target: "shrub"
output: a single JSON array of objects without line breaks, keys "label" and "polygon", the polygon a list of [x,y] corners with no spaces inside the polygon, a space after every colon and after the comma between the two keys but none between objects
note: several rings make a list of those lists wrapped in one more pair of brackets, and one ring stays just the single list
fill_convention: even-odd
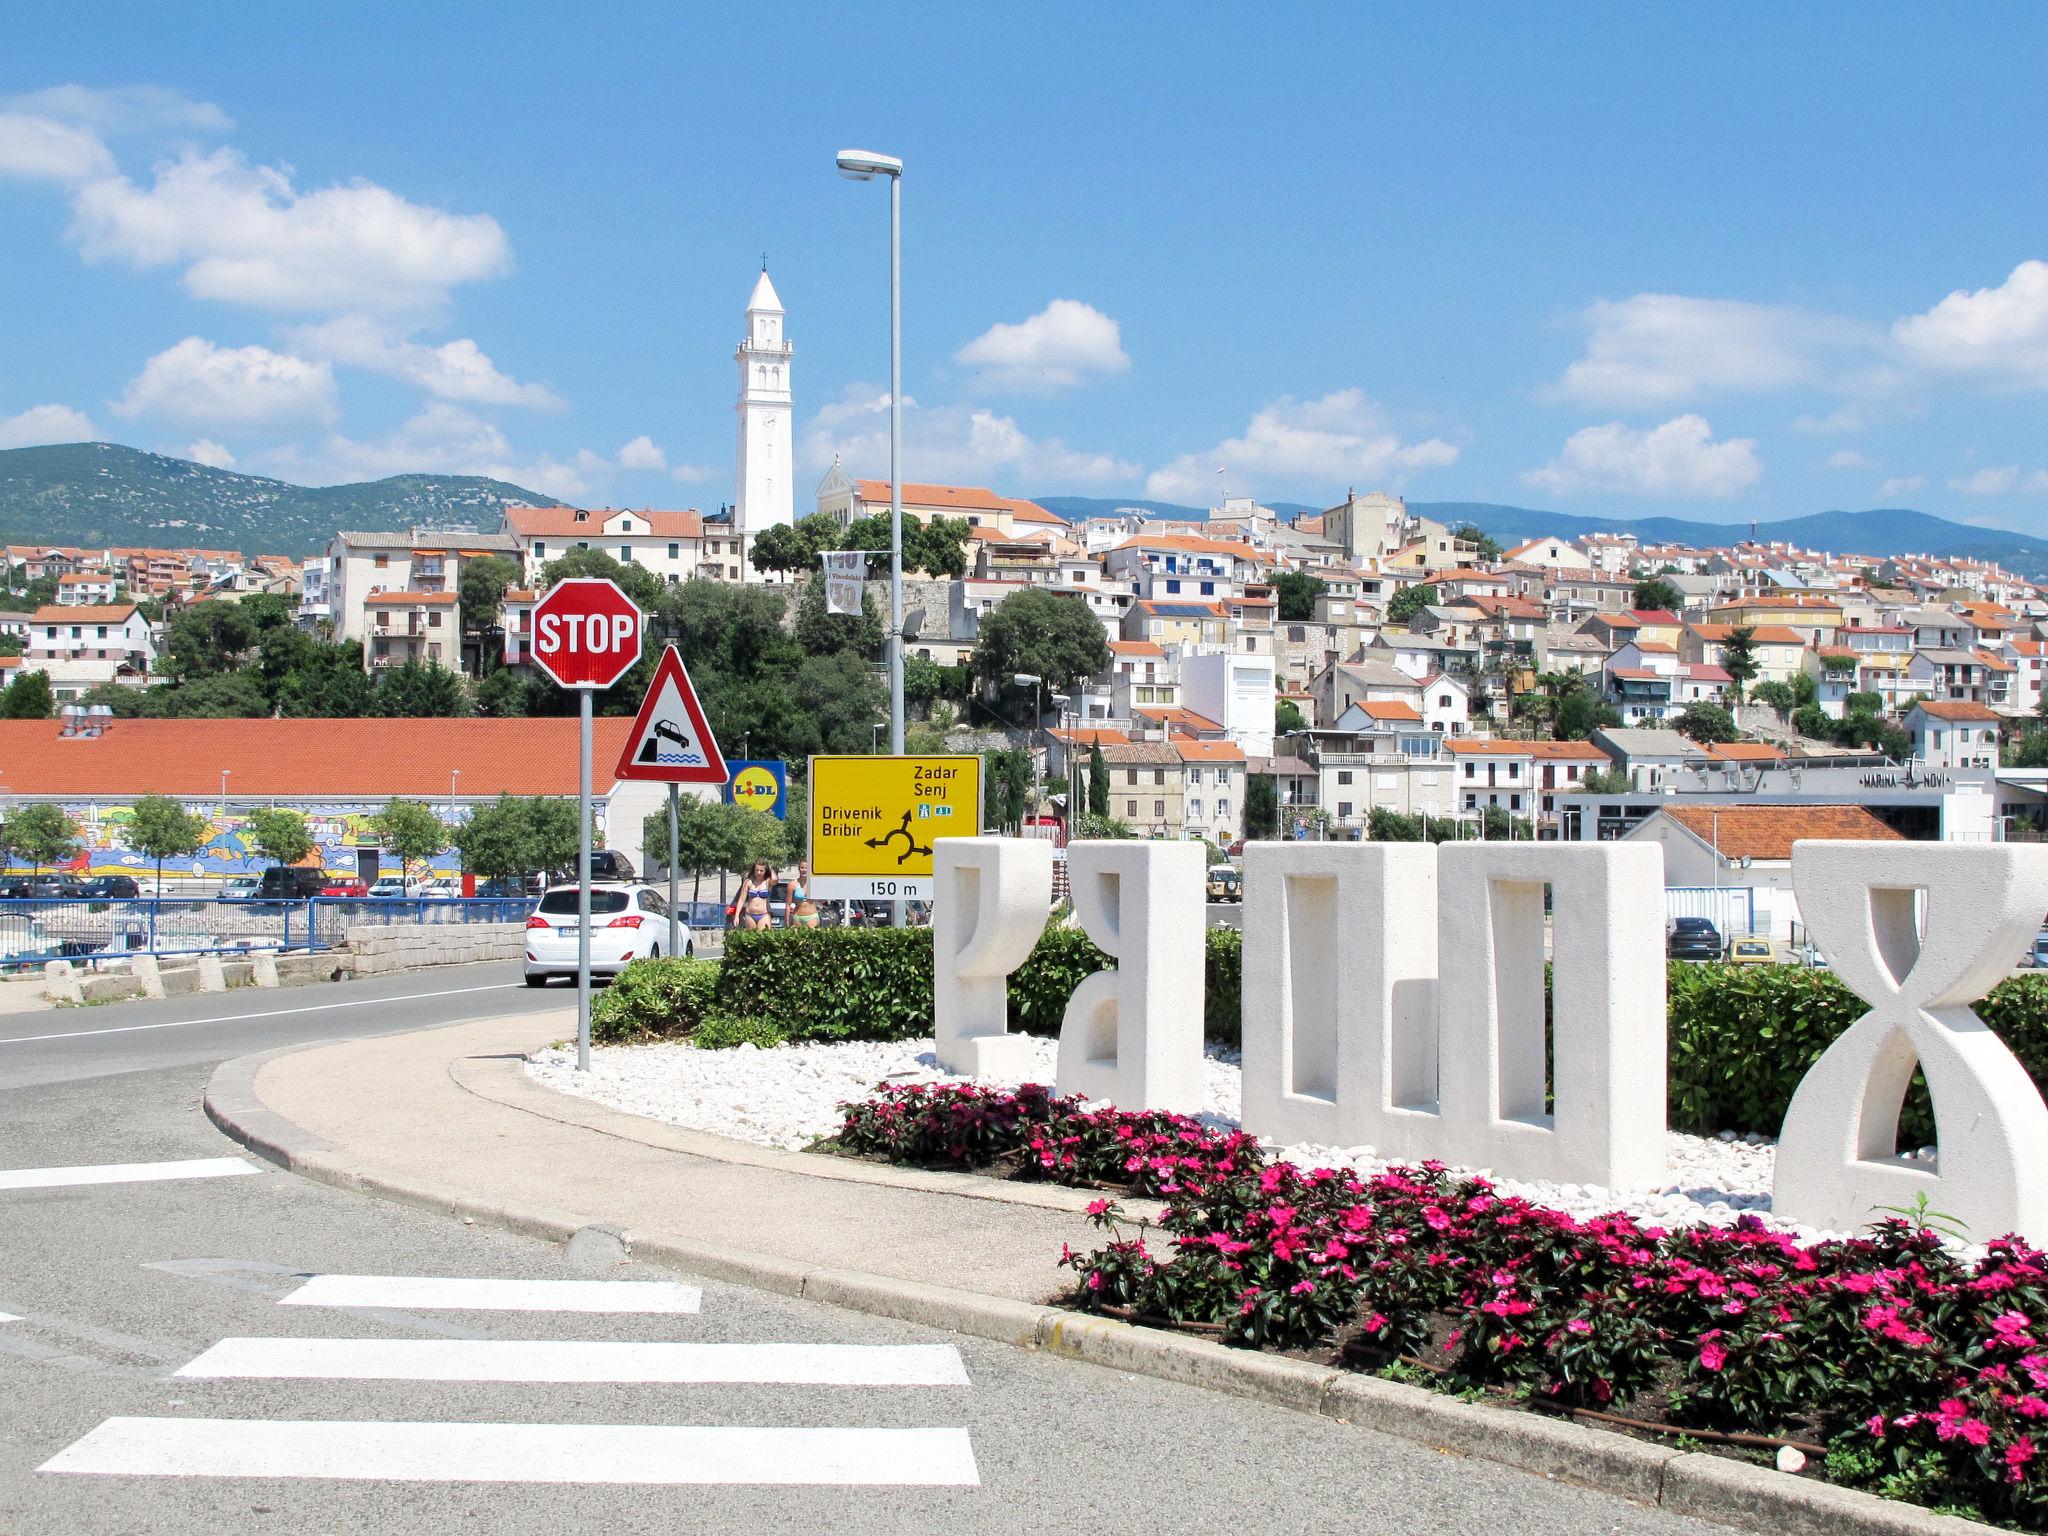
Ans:
[{"label": "shrub", "polygon": [[897,1040],[931,1033],[933,1019],[932,936],[930,928],[796,929],[733,932],[727,938],[718,995],[720,1012],[769,1020],[791,1040]]},{"label": "shrub", "polygon": [[705,1016],[690,1037],[693,1047],[708,1050],[731,1049],[747,1043],[766,1050],[785,1043],[787,1036],[771,1022],[760,1018],[714,1012]]},{"label": "shrub", "polygon": [[1241,1007],[1242,934],[1236,929],[1212,928],[1207,931],[1205,945],[1205,1036],[1209,1042],[1235,1048],[1241,1047]]},{"label": "shrub", "polygon": [[1049,923],[1026,962],[1010,975],[1008,986],[1008,1014],[1012,1027],[1029,1034],[1049,1036],[1058,1034],[1067,1004],[1075,987],[1088,976],[1111,966],[1113,962],[1077,925],[1068,923]]},{"label": "shrub", "polygon": [[593,1040],[618,1041],[686,1034],[710,1011],[719,982],[720,967],[717,961],[666,957],[634,960],[595,1000],[590,1017]]}]

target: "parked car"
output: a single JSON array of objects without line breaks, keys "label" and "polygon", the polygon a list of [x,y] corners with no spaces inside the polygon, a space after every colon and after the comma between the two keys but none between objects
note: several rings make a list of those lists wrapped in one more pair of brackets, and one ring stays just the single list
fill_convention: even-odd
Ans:
[{"label": "parked car", "polygon": [[92,900],[138,899],[141,893],[139,885],[134,878],[126,875],[113,875],[88,878],[78,883],[79,894]]},{"label": "parked car", "polygon": [[[660,957],[668,934],[668,909],[663,894],[644,884],[593,884],[590,888],[591,968],[594,975],[615,976],[637,957]],[[544,986],[552,976],[574,977],[577,971],[579,886],[562,884],[546,891],[527,922],[523,980],[530,987]],[[694,955],[694,944],[685,936],[684,955]]]},{"label": "parked car", "polygon": [[323,869],[300,866],[273,866],[262,872],[254,899],[264,901],[301,900],[321,895],[329,883],[329,877]]},{"label": "parked car", "polygon": [[1238,868],[1225,864],[1210,866],[1207,874],[1206,891],[1208,902],[1242,902],[1242,872]]},{"label": "parked car", "polygon": [[370,886],[359,878],[343,877],[339,878],[326,878],[319,891],[320,896],[336,898],[364,898],[370,894]]},{"label": "parked car", "polygon": [[378,898],[412,898],[422,893],[418,883],[394,876],[381,878],[369,887],[368,895]]},{"label": "parked car", "polygon": [[1722,958],[1724,947],[1720,933],[1711,920],[1701,917],[1680,917],[1673,920],[1667,930],[1667,958],[1712,961]]},{"label": "parked car", "polygon": [[1772,942],[1766,938],[1747,936],[1734,938],[1730,943],[1727,958],[1730,965],[1745,965],[1774,963],[1777,957]]},{"label": "parked car", "polygon": [[2038,968],[2048,968],[2048,929],[2045,929],[2035,937],[2031,952],[2032,964]]},{"label": "parked car", "polygon": [[223,879],[216,899],[222,902],[244,902],[256,899],[260,890],[260,878],[253,876],[233,876]]},{"label": "parked car", "polygon": [[449,877],[437,877],[419,884],[415,894],[426,899],[442,900],[462,898],[462,887],[460,879]]}]

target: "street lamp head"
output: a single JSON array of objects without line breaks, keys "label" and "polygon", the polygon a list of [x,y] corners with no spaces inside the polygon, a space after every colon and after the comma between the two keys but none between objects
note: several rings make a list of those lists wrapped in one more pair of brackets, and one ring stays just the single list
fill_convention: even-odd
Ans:
[{"label": "street lamp head", "polygon": [[1013,674],[1013,682],[1019,686],[1030,686],[1038,683],[1042,680],[1038,675],[1020,672]]},{"label": "street lamp head", "polygon": [[900,177],[903,167],[902,159],[861,149],[846,149],[839,152],[835,160],[841,174],[852,180],[869,181],[877,176]]}]

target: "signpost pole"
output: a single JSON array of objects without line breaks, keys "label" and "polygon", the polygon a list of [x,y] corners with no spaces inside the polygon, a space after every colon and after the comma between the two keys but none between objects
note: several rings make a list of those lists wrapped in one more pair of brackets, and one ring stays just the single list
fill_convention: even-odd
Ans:
[{"label": "signpost pole", "polygon": [[594,687],[579,687],[579,814],[577,874],[578,892],[577,1047],[577,1071],[588,1073],[590,1044],[591,874],[592,852],[591,824]]},{"label": "signpost pole", "polygon": [[668,787],[668,833],[667,856],[669,924],[668,953],[671,959],[682,953],[679,931],[679,848],[680,786],[672,781]]}]

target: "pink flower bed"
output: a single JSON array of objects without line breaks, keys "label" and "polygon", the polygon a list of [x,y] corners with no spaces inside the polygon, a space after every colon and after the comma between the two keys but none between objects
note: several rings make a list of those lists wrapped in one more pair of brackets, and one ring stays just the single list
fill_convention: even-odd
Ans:
[{"label": "pink flower bed", "polygon": [[1426,1378],[1451,1390],[1478,1388],[1675,1426],[1825,1445],[1827,1475],[1889,1495],[2048,1530],[2048,1481],[2038,1469],[2048,1438],[2048,1255],[2005,1237],[1969,1263],[1905,1220],[1884,1220],[1868,1237],[1804,1246],[1747,1218],[1732,1227],[1651,1228],[1619,1213],[1586,1220],[1498,1194],[1489,1183],[1428,1164],[1371,1177],[1269,1161],[1249,1136],[1214,1132],[1185,1117],[1088,1109],[1036,1085],[1008,1093],[955,1085],[888,1088],[846,1109],[841,1147],[903,1163],[978,1168],[1081,1186],[1110,1185],[1167,1202],[1157,1224],[1133,1224],[1112,1198],[1090,1206],[1104,1246],[1061,1258],[1077,1274],[1076,1305],[1214,1332],[1240,1346],[1291,1350]]}]

